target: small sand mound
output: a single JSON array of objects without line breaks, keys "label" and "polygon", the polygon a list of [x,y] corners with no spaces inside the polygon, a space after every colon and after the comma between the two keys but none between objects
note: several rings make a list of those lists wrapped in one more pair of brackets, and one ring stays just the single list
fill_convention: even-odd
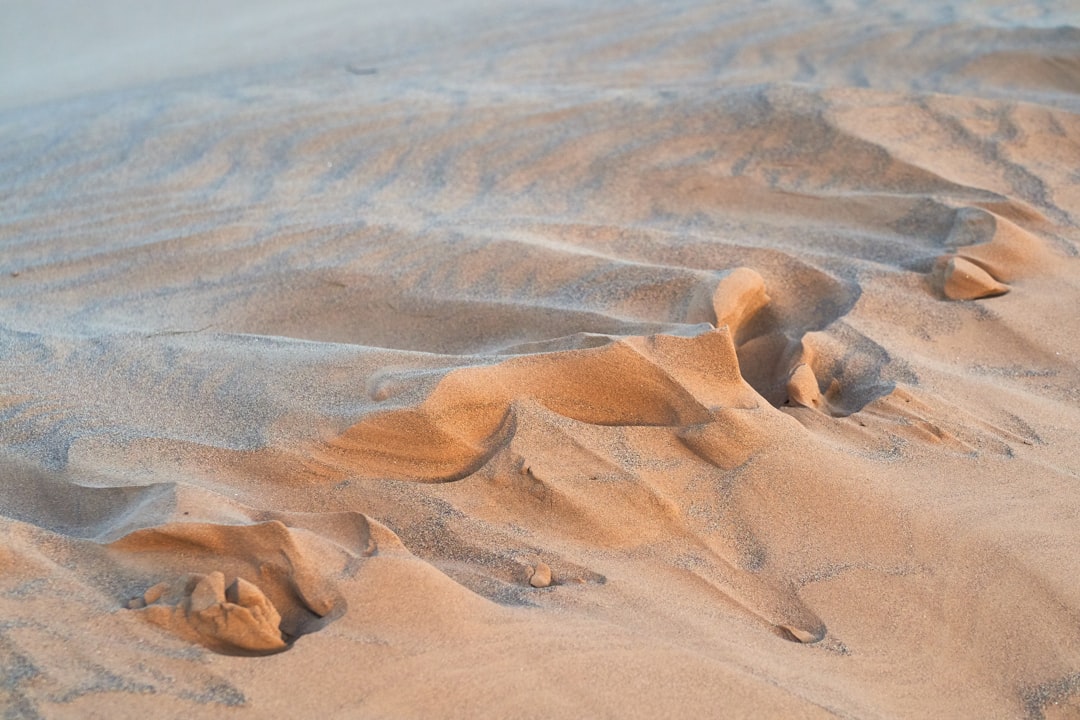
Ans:
[{"label": "small sand mound", "polygon": [[164,569],[179,579],[158,583],[128,605],[142,611],[148,619],[220,652],[263,652],[283,649],[293,639],[315,631],[344,612],[344,603],[331,583],[332,567],[343,567],[357,558],[340,547],[304,530],[286,526],[278,520],[251,525],[232,526],[207,523],[174,523],[132,532],[107,545],[111,556],[123,567],[143,577],[160,577]]},{"label": "small sand mound", "polygon": [[799,405],[816,409],[822,406],[823,400],[816,377],[811,367],[807,364],[801,363],[792,371],[788,384],[788,390],[791,401]]},{"label": "small sand mound", "polygon": [[713,296],[713,305],[717,327],[726,325],[730,327],[733,335],[737,336],[741,327],[770,302],[764,281],[760,274],[748,268],[741,267],[733,270],[718,283]]},{"label": "small sand mound", "polygon": [[[946,242],[951,252],[977,265],[998,281],[1009,282],[1022,278],[1037,277],[1054,264],[1054,256],[1049,250],[1045,242],[1030,231],[1021,227],[1014,222],[994,212],[974,207],[967,207],[957,211],[954,223]],[[1028,221],[1037,225],[1038,219]]]},{"label": "small sand mound", "polygon": [[255,584],[237,576],[227,587],[225,575],[218,570],[205,575],[199,574],[188,575],[173,582],[161,582],[147,590],[145,594],[129,603],[129,607],[139,610],[147,619],[180,635],[194,639],[214,649],[226,652],[269,652],[285,649],[286,643],[280,630],[281,616],[275,607]]},{"label": "small sand mound", "polygon": [[1006,285],[999,282],[983,269],[977,265],[961,257],[952,257],[946,263],[943,271],[942,290],[946,297],[952,300],[971,300],[1001,295],[1009,292],[1010,288]]}]

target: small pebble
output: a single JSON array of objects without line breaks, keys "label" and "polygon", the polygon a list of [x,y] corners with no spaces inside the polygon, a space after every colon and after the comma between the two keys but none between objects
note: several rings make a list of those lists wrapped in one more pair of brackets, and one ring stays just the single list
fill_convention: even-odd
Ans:
[{"label": "small pebble", "polygon": [[552,582],[552,576],[550,567],[545,563],[539,562],[533,571],[529,581],[530,585],[535,588],[544,588],[550,586]]},{"label": "small pebble", "polygon": [[153,586],[146,591],[143,596],[144,605],[148,605],[156,603],[165,593],[170,588],[167,582],[162,582]]}]

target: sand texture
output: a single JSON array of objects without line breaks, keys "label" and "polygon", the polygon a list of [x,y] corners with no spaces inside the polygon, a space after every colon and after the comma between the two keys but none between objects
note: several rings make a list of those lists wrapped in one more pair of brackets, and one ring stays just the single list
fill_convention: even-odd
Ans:
[{"label": "sand texture", "polygon": [[100,2],[93,13],[51,0],[0,9],[0,16],[0,519],[0,715],[5,718],[662,718],[1075,718],[1080,716],[1080,13],[1075,2],[515,2],[258,4]]}]

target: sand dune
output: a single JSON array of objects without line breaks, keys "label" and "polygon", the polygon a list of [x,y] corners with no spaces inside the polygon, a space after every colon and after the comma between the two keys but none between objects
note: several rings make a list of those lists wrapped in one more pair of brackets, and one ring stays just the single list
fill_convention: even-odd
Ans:
[{"label": "sand dune", "polygon": [[[1080,124],[1076,49],[1080,16],[1070,4],[712,3],[347,3],[233,7],[208,29],[178,10],[111,0],[95,18],[45,19],[52,5],[0,10],[8,76],[0,96],[0,697],[6,717],[206,717],[896,717],[1063,718],[1080,716],[1080,229]],[[20,29],[49,26],[36,45]]]}]

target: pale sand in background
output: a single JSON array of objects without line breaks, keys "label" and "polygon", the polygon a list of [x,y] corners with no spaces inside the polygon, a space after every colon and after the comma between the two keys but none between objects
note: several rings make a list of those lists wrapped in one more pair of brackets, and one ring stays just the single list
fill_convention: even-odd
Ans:
[{"label": "pale sand in background", "polygon": [[288,6],[95,3],[52,2],[0,9],[0,698],[6,717],[1077,717],[1080,713],[1080,97],[1080,14],[1067,3],[1010,4],[806,3],[325,3]]}]

